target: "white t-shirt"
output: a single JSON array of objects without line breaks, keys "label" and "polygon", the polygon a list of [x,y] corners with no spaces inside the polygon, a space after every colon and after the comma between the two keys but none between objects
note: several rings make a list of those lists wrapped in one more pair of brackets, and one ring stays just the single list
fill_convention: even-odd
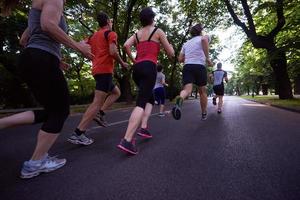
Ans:
[{"label": "white t-shirt", "polygon": [[206,57],[203,50],[202,45],[202,36],[196,36],[189,40],[185,43],[184,44],[182,48],[181,53],[184,54],[185,58],[184,64],[198,64],[205,65],[206,61]]},{"label": "white t-shirt", "polygon": [[165,81],[165,75],[161,72],[157,72],[156,81],[154,88],[155,89],[160,87],[164,87],[165,86],[161,83]]}]

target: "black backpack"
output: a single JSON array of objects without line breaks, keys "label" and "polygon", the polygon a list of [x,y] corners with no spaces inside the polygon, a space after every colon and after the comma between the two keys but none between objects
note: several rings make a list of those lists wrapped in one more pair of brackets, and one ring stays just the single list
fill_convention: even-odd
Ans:
[{"label": "black backpack", "polygon": [[[112,30],[108,30],[104,32],[104,36],[107,42],[108,42],[108,38],[109,34],[111,31]],[[88,42],[89,42],[91,38],[94,34],[90,35],[88,38]]]}]

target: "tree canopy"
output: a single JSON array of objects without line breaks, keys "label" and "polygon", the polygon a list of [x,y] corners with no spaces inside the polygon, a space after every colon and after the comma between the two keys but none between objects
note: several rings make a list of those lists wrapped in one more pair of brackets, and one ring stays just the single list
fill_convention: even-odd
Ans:
[{"label": "tree canopy", "polygon": [[[114,21],[113,29],[118,35],[118,44],[120,55],[126,60],[123,45],[127,38],[137,31],[140,26],[138,15],[142,7],[152,6],[157,14],[156,19],[156,25],[166,32],[168,39],[174,47],[176,56],[178,56],[182,46],[189,38],[189,28],[196,23],[203,23],[205,32],[209,34],[214,30],[221,27],[226,28],[237,24],[245,34],[246,39],[241,48],[232,57],[235,64],[235,72],[232,76],[232,80],[228,86],[228,93],[235,94],[246,93],[252,91],[259,93],[262,86],[272,91],[276,92],[284,98],[290,98],[292,89],[290,82],[295,85],[300,78],[299,55],[299,17],[300,6],[297,0],[286,1],[282,0],[270,1],[263,0],[255,1],[249,0],[233,1],[225,0],[221,1],[215,0],[191,1],[177,0],[172,1],[160,0],[149,1],[145,0],[114,0],[110,1],[88,0],[68,0],[66,6],[64,14],[68,23],[69,35],[77,41],[85,39],[98,29],[95,17],[99,11],[105,11]],[[24,82],[18,78],[17,69],[17,58],[22,49],[18,41],[27,24],[27,18],[31,1],[26,0],[20,2],[9,17],[0,17],[0,42],[1,46],[0,51],[0,106],[8,108],[13,107],[29,107],[37,105]],[[63,48],[64,60],[72,65],[71,69],[65,73],[70,88],[72,104],[90,103],[93,94],[94,82],[90,72],[91,63],[75,52],[67,48]],[[159,61],[164,67],[164,72],[169,85],[167,92],[170,99],[177,95],[181,87],[181,76],[182,64],[178,63],[177,59],[170,61],[162,51],[159,56]],[[120,87],[122,95],[120,100],[129,102],[133,100],[137,89],[131,78],[131,69],[125,70],[116,64],[114,76],[115,81]],[[215,35],[211,35],[212,39],[210,51],[212,59],[217,61],[218,56],[222,49],[219,43],[220,38]],[[21,94],[23,98],[18,98]]]}]

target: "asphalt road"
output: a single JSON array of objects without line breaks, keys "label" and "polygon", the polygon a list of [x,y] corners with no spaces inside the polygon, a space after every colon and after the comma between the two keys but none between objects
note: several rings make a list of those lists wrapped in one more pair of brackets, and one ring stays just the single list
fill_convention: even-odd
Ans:
[{"label": "asphalt road", "polygon": [[237,97],[225,97],[224,111],[221,115],[217,114],[215,107],[209,101],[208,112],[208,118],[205,122],[200,120],[199,102],[195,100],[185,101],[183,109],[183,115],[181,121],[176,121],[170,116],[163,118],[153,115],[150,120],[150,130],[154,137],[150,140],[142,140],[138,138],[137,144],[140,152],[135,156],[129,156],[119,151],[116,147],[124,133],[126,128],[131,109],[126,109],[109,112],[107,117],[112,126],[105,128],[100,128],[93,123],[88,134],[95,139],[95,143],[87,147],[77,146],[69,143],[65,140],[79,122],[81,115],[69,117],[60,138],[51,150],[51,154],[57,154],[68,159],[66,166],[52,173],[44,174],[29,180],[23,180],[18,178],[22,162],[30,158],[36,139],[36,133],[40,125],[24,126],[0,131],[0,200],[58,200],[62,199],[111,200],[214,200],[300,200],[300,114],[244,100]]}]

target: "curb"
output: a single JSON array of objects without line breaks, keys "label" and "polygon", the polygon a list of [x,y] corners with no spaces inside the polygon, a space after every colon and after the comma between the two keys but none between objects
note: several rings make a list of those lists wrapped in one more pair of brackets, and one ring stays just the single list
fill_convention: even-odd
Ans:
[{"label": "curb", "polygon": [[242,99],[250,101],[261,104],[266,105],[277,108],[293,112],[300,113],[300,110],[286,107],[277,105],[274,105],[269,103],[265,103],[250,99],[243,98],[241,97]]}]

